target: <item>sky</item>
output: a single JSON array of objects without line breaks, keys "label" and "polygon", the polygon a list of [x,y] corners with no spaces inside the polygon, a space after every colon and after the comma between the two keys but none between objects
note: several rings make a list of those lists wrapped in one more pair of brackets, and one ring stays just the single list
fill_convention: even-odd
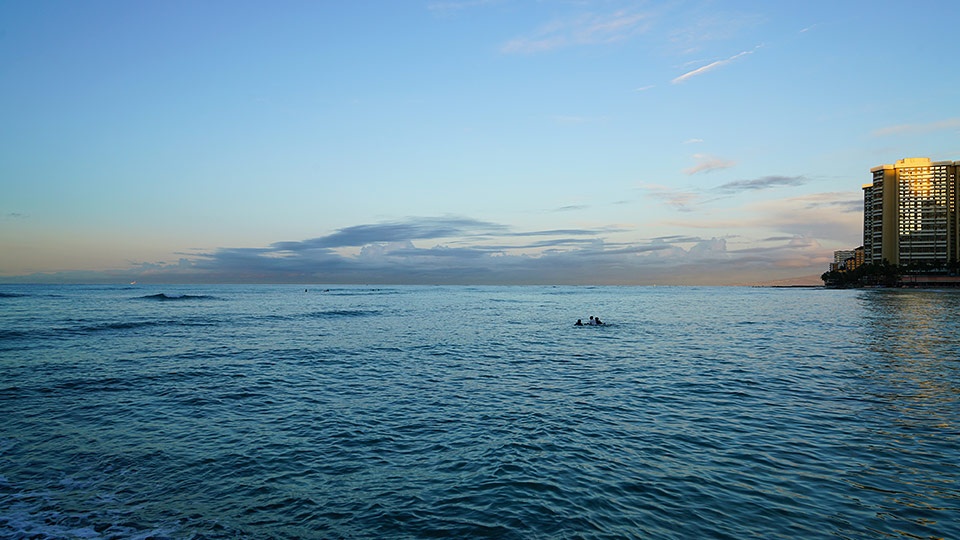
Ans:
[{"label": "sky", "polygon": [[862,185],[871,181],[870,168],[910,157],[960,161],[960,42],[956,38],[960,1],[648,1],[585,0],[181,1],[0,1],[0,282],[78,282],[728,285],[818,275],[827,270],[835,251],[862,244]]}]

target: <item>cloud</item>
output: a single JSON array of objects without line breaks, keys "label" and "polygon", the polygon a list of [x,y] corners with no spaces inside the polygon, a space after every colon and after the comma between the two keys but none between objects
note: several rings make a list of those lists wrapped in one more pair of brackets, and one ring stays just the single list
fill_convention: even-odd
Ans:
[{"label": "cloud", "polygon": [[563,212],[583,210],[589,208],[589,205],[579,204],[573,205],[568,205],[554,209],[553,212]]},{"label": "cloud", "polygon": [[743,51],[726,59],[716,61],[709,64],[683,74],[675,78],[670,82],[673,84],[678,84],[686,81],[694,77],[708,72],[728,64],[739,58],[751,54],[761,47],[759,45],[752,50]]},{"label": "cloud", "polygon": [[746,191],[762,190],[787,186],[799,186],[807,183],[809,180],[801,176],[766,176],[757,179],[732,181],[716,187],[715,190],[727,193],[738,193]]},{"label": "cloud", "polygon": [[281,242],[270,245],[276,250],[295,251],[361,246],[373,243],[385,243],[409,240],[436,239],[467,236],[482,236],[503,234],[506,229],[502,225],[464,218],[422,218],[422,219],[354,226],[341,229],[328,236],[296,242]]},{"label": "cloud", "polygon": [[[643,184],[639,186],[649,196],[660,200],[680,211],[692,211],[692,206],[698,203],[715,200],[720,197],[708,199],[703,195],[719,192],[725,195],[793,186],[800,186],[809,182],[808,178],[801,176],[788,176],[772,175],[750,180],[739,180],[726,183],[705,191],[693,190],[681,190],[655,184]],[[810,200],[807,204],[810,209],[819,206],[829,206],[837,211],[846,212],[862,210],[862,201],[849,198],[849,193],[829,193],[813,195],[823,200]],[[703,162],[698,167],[685,170],[689,174],[731,166],[733,163],[704,156],[700,156]]]},{"label": "cloud", "polygon": [[642,92],[655,88],[655,85],[648,85],[640,87],[634,89],[634,92]]},{"label": "cloud", "polygon": [[773,242],[790,241],[794,237],[788,236],[775,236],[771,237],[764,238],[759,241],[763,242]]},{"label": "cloud", "polygon": [[808,195],[799,200],[805,204],[805,208],[810,209],[818,209],[823,208],[833,212],[862,214],[863,208],[863,199],[858,197],[856,198],[850,198],[850,193],[846,192],[831,192],[827,193],[820,193]]},{"label": "cloud", "polygon": [[703,139],[697,138],[691,138],[683,142],[683,144],[697,144],[702,143],[705,141]]},{"label": "cloud", "polygon": [[621,10],[606,15],[584,14],[573,18],[553,20],[528,36],[512,39],[501,47],[503,53],[533,53],[544,52],[575,45],[591,45],[612,43],[623,40],[646,29],[642,23],[648,19],[648,15]]},{"label": "cloud", "polygon": [[734,166],[737,164],[732,161],[705,154],[696,154],[692,157],[699,162],[696,166],[689,168],[683,170],[684,174],[691,175],[703,172],[707,172],[708,173],[717,170],[729,168]]},{"label": "cloud", "polygon": [[708,217],[698,213],[685,220],[662,224],[666,226],[675,226],[712,231],[721,230],[732,233],[755,230],[764,230],[773,232],[767,239],[781,236],[814,238],[842,246],[856,247],[862,240],[862,200],[859,210],[854,211],[850,193],[817,193],[792,197],[753,201],[738,208],[730,208],[727,215],[732,216],[725,219],[715,214]]},{"label": "cloud", "polygon": [[908,135],[923,134],[952,129],[960,129],[960,118],[952,118],[933,122],[918,124],[906,124],[886,127],[875,130],[872,134],[879,137],[894,135]]},{"label": "cloud", "polygon": [[673,49],[682,54],[692,54],[700,51],[707,43],[731,40],[743,35],[744,30],[762,25],[769,21],[763,16],[753,13],[740,13],[712,10],[705,12],[695,9],[679,15],[676,20],[681,23],[670,33],[670,40]]},{"label": "cloud", "polygon": [[[673,263],[700,266],[709,253],[681,249],[676,243],[657,241],[641,241],[633,243],[605,243],[593,230],[559,229],[527,232],[512,232],[502,235],[503,239],[528,239],[518,244],[504,243],[490,244],[476,243],[459,247],[446,245],[419,247],[411,240],[363,245],[358,255],[341,255],[328,250],[284,251],[291,244],[303,244],[308,242],[278,242],[267,248],[223,248],[196,258],[188,268],[169,269],[196,279],[205,275],[243,281],[307,282],[483,284],[488,283],[625,283],[651,272],[659,275],[676,270]],[[715,258],[716,252],[710,252],[708,258]]]},{"label": "cloud", "polygon": [[[506,234],[503,236],[524,237],[549,236],[564,235],[569,235],[576,236],[580,235],[585,236],[594,236],[599,233],[597,231],[586,229],[552,229],[552,230],[517,232]],[[619,229],[615,229],[615,231],[619,231]]]},{"label": "cloud", "polygon": [[690,191],[679,190],[665,186],[654,184],[644,184],[639,187],[646,192],[648,196],[658,199],[670,206],[681,211],[691,211],[690,206],[700,200],[700,195]]},{"label": "cloud", "polygon": [[831,262],[831,252],[823,248],[820,242],[815,238],[803,235],[796,235],[783,239],[779,239],[779,243],[775,245],[740,249],[732,252],[737,256],[757,262],[764,262],[772,268],[787,269],[803,269],[825,267]]},{"label": "cloud", "polygon": [[[346,227],[325,236],[299,241],[279,241],[264,247],[226,247],[187,256],[174,263],[137,263],[125,269],[95,272],[69,271],[12,278],[6,276],[3,281],[50,282],[237,283],[481,284],[725,284],[792,276],[776,272],[793,268],[814,255],[798,257],[797,252],[814,251],[813,245],[797,246],[793,237],[766,249],[732,250],[727,247],[727,236],[701,237],[680,234],[625,241],[607,241],[606,235],[630,233],[625,227],[614,226],[592,229],[554,229],[518,231],[501,224],[460,217],[424,217]],[[418,244],[425,241],[435,244],[431,248]]]}]

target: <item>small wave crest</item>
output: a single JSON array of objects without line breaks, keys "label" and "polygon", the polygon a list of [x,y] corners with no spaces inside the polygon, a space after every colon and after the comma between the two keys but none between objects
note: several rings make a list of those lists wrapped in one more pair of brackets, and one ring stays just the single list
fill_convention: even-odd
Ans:
[{"label": "small wave crest", "polygon": [[7,298],[17,298],[29,296],[27,294],[17,293],[0,292],[0,299]]},{"label": "small wave crest", "polygon": [[401,294],[401,291],[394,289],[373,288],[371,289],[347,288],[328,288],[320,291],[323,294],[331,296],[368,296],[391,295]]},{"label": "small wave crest", "polygon": [[0,342],[18,343],[31,340],[54,339],[70,339],[75,336],[90,335],[102,333],[116,333],[133,332],[144,330],[182,327],[217,326],[220,321],[207,319],[182,319],[178,320],[158,319],[157,320],[117,321],[88,324],[80,322],[73,326],[23,330],[19,329],[0,329]]},{"label": "small wave crest", "polygon": [[168,301],[202,300],[211,300],[216,299],[216,297],[207,295],[191,295],[187,294],[179,295],[175,294],[157,293],[159,294],[148,295],[135,298],[137,300]]},{"label": "small wave crest", "polygon": [[362,317],[379,315],[381,312],[377,310],[328,310],[324,311],[317,311],[306,314],[307,317],[312,318],[345,317]]},{"label": "small wave crest", "polygon": [[77,327],[71,330],[80,333],[93,333],[107,331],[115,331],[134,330],[143,328],[162,327],[189,326],[211,326],[213,323],[202,321],[162,320],[150,320],[146,321],[121,321]]}]

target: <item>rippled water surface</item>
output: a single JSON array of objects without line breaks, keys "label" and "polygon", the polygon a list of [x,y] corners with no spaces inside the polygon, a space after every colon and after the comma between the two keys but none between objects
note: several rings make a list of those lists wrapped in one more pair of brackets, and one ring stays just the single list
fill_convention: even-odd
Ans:
[{"label": "rippled water surface", "polygon": [[[960,293],[940,291],[711,288],[516,287],[74,286],[7,286],[0,286],[0,538],[406,538],[439,537],[566,538],[960,538]],[[603,327],[573,327],[592,314],[606,321]]]}]

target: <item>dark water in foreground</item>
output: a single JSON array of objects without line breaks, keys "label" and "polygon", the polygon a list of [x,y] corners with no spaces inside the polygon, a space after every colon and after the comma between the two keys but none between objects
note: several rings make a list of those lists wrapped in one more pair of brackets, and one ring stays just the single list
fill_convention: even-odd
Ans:
[{"label": "dark water in foreground", "polygon": [[[926,291],[841,291],[726,288],[508,287],[330,287],[254,286],[164,287],[0,286],[0,538],[404,538],[443,537],[562,538],[960,538],[960,293]],[[608,326],[574,328],[573,321],[599,315]]]}]

